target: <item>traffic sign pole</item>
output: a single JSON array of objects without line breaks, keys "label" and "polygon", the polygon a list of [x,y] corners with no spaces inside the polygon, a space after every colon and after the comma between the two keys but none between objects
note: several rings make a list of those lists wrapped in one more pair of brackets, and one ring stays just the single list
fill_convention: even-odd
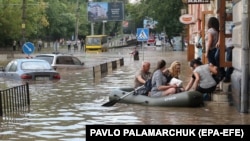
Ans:
[{"label": "traffic sign pole", "polygon": [[147,41],[149,38],[149,29],[147,28],[137,28],[137,41],[141,41],[142,42],[142,46],[143,58],[143,62],[144,60],[144,41]]},{"label": "traffic sign pole", "polygon": [[142,46],[143,54],[143,62],[144,60],[144,42],[142,42]]}]

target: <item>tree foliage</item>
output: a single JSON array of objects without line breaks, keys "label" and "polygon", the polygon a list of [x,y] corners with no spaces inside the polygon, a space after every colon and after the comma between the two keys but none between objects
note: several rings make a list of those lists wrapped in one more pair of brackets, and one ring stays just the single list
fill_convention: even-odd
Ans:
[{"label": "tree foliage", "polygon": [[[87,18],[87,0],[16,0],[0,0],[0,47],[10,46],[14,40],[20,40],[25,39],[25,41],[31,41],[39,39],[51,41],[61,38],[68,39],[75,35],[77,19],[78,19],[78,33],[80,38],[91,33],[91,25]],[[168,35],[174,35],[178,34],[182,31],[183,25],[179,22],[180,10],[182,8],[182,4],[181,0],[143,0],[139,3],[129,4],[127,0],[116,0],[124,3],[125,20],[129,19],[133,21],[134,29],[143,27],[143,21],[146,17],[150,17],[158,22],[157,28],[151,31],[152,32],[159,33],[165,30]],[[109,21],[105,24],[106,34],[113,33],[121,33],[122,21]],[[96,22],[94,25],[95,34],[102,34],[102,22]],[[100,0],[93,0],[96,2],[104,2]],[[108,0],[105,2],[114,2],[114,0]],[[23,1],[27,2],[25,6],[23,6]],[[26,25],[24,29],[22,25]]]},{"label": "tree foliage", "polygon": [[155,28],[152,32],[159,33],[165,30],[166,33],[170,36],[175,36],[180,34],[181,33],[183,29],[183,25],[179,22],[179,18],[181,15],[181,9],[183,6],[182,1],[180,0],[141,0],[141,2],[139,3],[134,4],[130,4],[126,7],[129,12],[130,16],[134,19],[137,28],[142,27],[143,27],[143,20],[148,17],[149,17],[158,22],[156,29]]}]

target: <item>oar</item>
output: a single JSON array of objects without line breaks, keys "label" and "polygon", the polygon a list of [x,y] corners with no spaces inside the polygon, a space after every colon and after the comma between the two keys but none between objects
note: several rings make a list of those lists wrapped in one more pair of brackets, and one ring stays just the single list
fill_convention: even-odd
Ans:
[{"label": "oar", "polygon": [[121,97],[119,97],[119,98],[108,102],[102,105],[102,106],[106,106],[107,107],[112,106],[121,100],[129,95],[133,94],[134,92],[144,87],[144,86],[145,85],[141,86],[130,92],[126,94]]}]

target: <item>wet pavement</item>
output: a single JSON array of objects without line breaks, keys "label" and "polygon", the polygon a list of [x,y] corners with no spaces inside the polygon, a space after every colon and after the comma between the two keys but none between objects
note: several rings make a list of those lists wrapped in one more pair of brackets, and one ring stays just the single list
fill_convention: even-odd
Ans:
[{"label": "wet pavement", "polygon": [[[175,60],[182,62],[182,70],[180,78],[184,81],[184,85],[187,83],[191,75],[190,69],[186,60],[186,51],[175,51],[158,48],[156,49],[150,47],[139,50],[140,56],[140,61],[134,61],[130,53],[133,48],[127,48],[113,49],[108,52],[87,54],[80,53],[74,54],[86,63],[86,69],[77,71],[66,71],[62,72],[62,78],[59,82],[53,83],[49,82],[33,83],[30,84],[30,91],[31,101],[30,112],[17,112],[0,118],[0,140],[3,141],[15,140],[20,141],[46,140],[61,141],[85,141],[85,125],[94,124],[114,124],[123,125],[127,124],[131,125],[138,124],[142,125],[147,124],[147,125],[156,124],[165,125],[169,124],[173,125],[188,124],[196,125],[213,124],[250,124],[250,114],[239,113],[234,106],[229,106],[229,102],[206,102],[204,107],[191,108],[161,107],[150,107],[132,104],[125,104],[117,103],[113,106],[109,107],[103,107],[102,104],[108,102],[108,95],[113,88],[122,87],[132,87],[135,72],[140,69],[142,60],[148,60],[152,63],[151,68],[152,72],[156,66],[156,62],[161,59],[165,59],[168,66]],[[93,66],[116,59],[124,57],[124,65],[98,80],[93,79]],[[1,87],[7,88],[20,84],[19,82],[0,79]]]}]

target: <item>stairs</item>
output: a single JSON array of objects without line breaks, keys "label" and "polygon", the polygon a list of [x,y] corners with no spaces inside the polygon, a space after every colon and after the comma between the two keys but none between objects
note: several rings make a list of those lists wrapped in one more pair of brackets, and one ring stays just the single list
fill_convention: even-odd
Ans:
[{"label": "stairs", "polygon": [[231,101],[230,97],[231,95],[231,91],[232,93],[231,88],[231,83],[227,83],[221,82],[219,84],[219,91],[215,91],[212,96],[212,101],[214,102],[225,103],[229,103],[230,105],[232,104]]}]

